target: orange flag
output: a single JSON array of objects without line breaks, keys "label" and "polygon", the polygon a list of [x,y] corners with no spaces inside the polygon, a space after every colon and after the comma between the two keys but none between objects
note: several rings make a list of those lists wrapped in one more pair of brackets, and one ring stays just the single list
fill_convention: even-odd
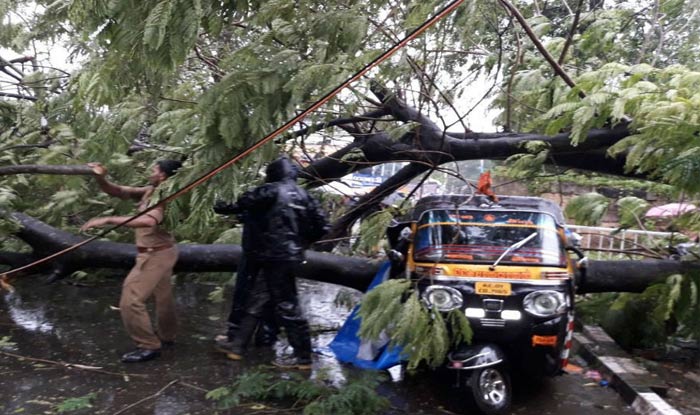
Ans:
[{"label": "orange flag", "polygon": [[486,171],[480,175],[477,187],[477,192],[486,195],[489,199],[495,203],[497,203],[498,199],[496,195],[491,188],[492,182],[491,178],[490,171]]}]

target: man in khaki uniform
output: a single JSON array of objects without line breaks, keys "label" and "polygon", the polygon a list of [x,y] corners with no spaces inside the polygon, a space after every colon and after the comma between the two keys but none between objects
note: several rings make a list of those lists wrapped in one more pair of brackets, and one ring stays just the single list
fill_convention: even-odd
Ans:
[{"label": "man in khaki uniform", "polygon": [[[135,230],[135,241],[138,252],[135,265],[127,276],[123,284],[120,302],[120,312],[126,330],[135,343],[137,348],[121,357],[122,362],[129,363],[147,361],[160,356],[160,350],[163,345],[169,346],[173,344],[176,332],[176,316],[171,281],[172,272],[178,256],[174,238],[160,226],[164,216],[164,207],[161,206],[125,225]],[[119,186],[106,180],[107,169],[99,163],[90,163],[98,184],[103,192],[122,199],[138,199],[137,209],[140,213],[149,207],[155,189],[181,167],[181,162],[173,160],[162,160],[155,164],[148,179],[149,185],[142,187]],[[83,231],[91,228],[119,224],[130,218],[121,216],[92,218],[81,227]],[[158,330],[157,335],[152,326],[145,303],[152,295],[155,299]]]}]

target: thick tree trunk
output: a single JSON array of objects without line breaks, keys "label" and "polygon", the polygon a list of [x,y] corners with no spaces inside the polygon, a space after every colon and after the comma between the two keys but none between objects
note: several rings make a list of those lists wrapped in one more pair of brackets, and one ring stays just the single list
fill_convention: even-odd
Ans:
[{"label": "thick tree trunk", "polygon": [[[653,260],[631,261],[591,261],[585,275],[579,277],[578,293],[611,292],[641,292],[651,284],[663,281],[669,275],[686,272],[692,269],[700,269],[700,264],[667,260]],[[133,265],[136,253],[135,246],[131,244],[100,241],[94,241],[37,270],[49,274],[54,278],[81,269],[107,268],[127,270]],[[342,285],[364,291],[379,268],[379,264],[363,259],[309,251],[300,277]],[[80,241],[84,238],[52,227],[40,221],[20,213],[11,213],[12,217],[21,223],[23,229],[16,235],[34,248],[33,254],[21,254],[0,252],[0,264],[8,264],[15,267],[67,247]],[[175,271],[194,272],[235,271],[241,255],[241,247],[236,245],[213,244],[209,245],[178,244],[180,255]]]},{"label": "thick tree trunk", "polygon": [[642,292],[650,285],[664,281],[668,276],[685,273],[691,270],[700,270],[700,263],[669,260],[615,260],[601,261],[591,261],[585,275],[579,278],[579,293],[618,292]]},{"label": "thick tree trunk", "polygon": [[[33,271],[48,274],[54,279],[71,273],[77,270],[101,268],[127,270],[133,266],[136,254],[136,246],[132,244],[101,241],[94,241],[67,254]],[[300,276],[306,278],[343,285],[361,290],[365,289],[378,269],[377,265],[363,259],[309,251],[306,262],[302,268]],[[23,226],[16,236],[35,249],[32,254],[21,254],[0,252],[0,264],[7,264],[14,268],[73,245],[86,238],[57,229],[24,214],[15,212],[10,215]],[[235,271],[241,255],[241,247],[237,245],[217,244],[202,245],[196,244],[178,244],[179,256],[175,272],[218,272]]]}]

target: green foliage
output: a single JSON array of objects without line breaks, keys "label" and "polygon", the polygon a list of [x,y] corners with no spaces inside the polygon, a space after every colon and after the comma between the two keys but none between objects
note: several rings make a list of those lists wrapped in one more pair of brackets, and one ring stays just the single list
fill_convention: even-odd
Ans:
[{"label": "green foliage", "polygon": [[[17,197],[15,193],[11,188],[0,186],[0,213],[13,209],[13,203]],[[19,224],[4,214],[0,218],[0,236],[8,236],[19,230]]]},{"label": "green foliage", "polygon": [[597,324],[604,319],[605,315],[610,309],[611,305],[620,294],[618,293],[595,293],[576,297],[576,319],[583,324]]},{"label": "green foliage", "polygon": [[239,405],[242,400],[247,399],[254,399],[261,396],[265,396],[270,385],[274,379],[273,374],[262,372],[254,372],[241,374],[231,387],[223,386],[210,391],[206,394],[206,398],[215,400],[220,408],[231,408]]},{"label": "green foliage", "polygon": [[224,295],[225,293],[225,287],[223,286],[218,286],[207,295],[207,300],[213,303],[221,303],[225,301]]},{"label": "green foliage", "polygon": [[644,214],[649,210],[649,203],[642,199],[635,197],[629,196],[619,199],[616,203],[618,207],[619,222],[621,227],[626,227],[643,228],[643,224]]},{"label": "green foliage", "polygon": [[404,297],[411,288],[411,283],[409,280],[396,279],[389,280],[367,293],[362,300],[359,315],[363,322],[362,326],[359,333],[362,338],[366,338],[371,340],[377,339],[384,330],[396,321],[403,306],[402,302]]},{"label": "green foliage", "polygon": [[407,122],[409,123],[400,124],[394,127],[387,129],[385,132],[389,138],[393,141],[398,141],[413,130],[421,124],[414,122]]},{"label": "green foliage", "polygon": [[75,398],[70,398],[65,400],[57,405],[56,404],[55,410],[59,413],[65,413],[77,411],[93,407],[92,401],[96,398],[97,394],[93,392],[83,396]]},{"label": "green foliage", "polygon": [[306,379],[298,374],[293,374],[284,379],[280,379],[275,374],[259,371],[241,374],[233,385],[217,388],[207,393],[206,398],[216,401],[218,407],[222,409],[234,408],[245,401],[258,400],[270,400],[286,402],[293,402],[295,406],[303,406],[303,415],[316,415],[335,414],[344,415],[377,414],[389,407],[389,403],[387,399],[378,395],[375,391],[380,379],[376,374],[365,372],[360,378],[351,380],[340,388],[328,386],[316,380]]},{"label": "green foliage", "polygon": [[7,348],[12,348],[16,346],[16,343],[12,342],[10,336],[2,336],[0,339],[0,349]]},{"label": "green foliage", "polygon": [[542,141],[528,141],[523,146],[526,153],[520,153],[510,157],[505,161],[508,167],[506,173],[510,176],[520,178],[530,176],[541,170],[544,164],[547,160],[549,156],[550,146],[546,143]]},{"label": "green foliage", "polygon": [[661,307],[665,305],[668,315],[672,315],[679,324],[679,335],[686,336],[696,339],[700,339],[700,301],[699,297],[700,287],[700,272],[696,271],[691,271],[680,278],[676,277],[667,281],[667,285],[671,285],[668,296],[668,302],[658,306]]},{"label": "green foliage", "polygon": [[356,292],[342,288],[337,292],[333,302],[335,307],[340,308],[344,308],[350,310],[354,308],[357,304],[357,299]]},{"label": "green foliage", "polygon": [[606,197],[597,193],[593,192],[574,197],[565,208],[565,214],[570,218],[574,220],[579,224],[589,226],[593,226],[598,225],[607,211],[610,202]]},{"label": "green foliage", "polygon": [[588,295],[577,302],[577,316],[585,322],[601,322],[602,326],[625,348],[651,348],[664,345],[670,336],[690,337],[696,339],[700,338],[700,303],[698,299],[698,290],[700,286],[700,273],[692,271],[684,275],[675,275],[668,277],[665,283],[651,285],[642,294],[622,293],[609,293]]},{"label": "green foliage", "polygon": [[666,322],[668,318],[668,304],[667,297],[669,292],[668,287],[663,284],[658,284],[647,288],[643,294],[624,293],[619,295],[606,314],[602,322],[603,327],[624,347],[628,348],[637,347],[654,347],[662,344],[666,341],[669,334],[666,328]]},{"label": "green foliage", "polygon": [[458,345],[464,343],[470,344],[473,336],[473,332],[466,316],[461,310],[455,309],[447,313],[448,326],[450,327],[452,340],[454,345]]},{"label": "green foliage", "polygon": [[392,346],[402,346],[403,356],[411,370],[416,368],[423,362],[433,367],[443,364],[450,346],[459,344],[463,342],[470,343],[472,336],[471,328],[467,319],[460,310],[453,310],[445,316],[440,312],[427,308],[419,298],[418,291],[410,280],[397,279],[384,282],[367,293],[360,304],[358,315],[362,320],[359,334],[362,339],[377,340],[383,332],[390,336]]},{"label": "green foliage", "polygon": [[357,249],[362,252],[371,253],[376,251],[379,247],[380,243],[386,234],[386,230],[391,221],[395,216],[396,213],[394,209],[388,208],[373,213],[363,220],[360,227],[360,240],[359,238]]}]

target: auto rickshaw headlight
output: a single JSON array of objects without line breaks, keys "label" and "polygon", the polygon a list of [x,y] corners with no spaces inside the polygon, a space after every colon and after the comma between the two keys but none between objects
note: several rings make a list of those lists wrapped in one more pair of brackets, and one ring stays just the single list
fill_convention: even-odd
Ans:
[{"label": "auto rickshaw headlight", "polygon": [[422,295],[422,298],[429,307],[433,307],[440,311],[449,311],[461,307],[463,304],[463,298],[460,291],[451,287],[439,285],[431,285],[425,289]]},{"label": "auto rickshaw headlight", "polygon": [[566,310],[567,302],[565,295],[559,292],[550,290],[543,290],[541,291],[536,291],[526,295],[523,301],[523,306],[526,312],[539,317],[547,317],[560,314]]}]

